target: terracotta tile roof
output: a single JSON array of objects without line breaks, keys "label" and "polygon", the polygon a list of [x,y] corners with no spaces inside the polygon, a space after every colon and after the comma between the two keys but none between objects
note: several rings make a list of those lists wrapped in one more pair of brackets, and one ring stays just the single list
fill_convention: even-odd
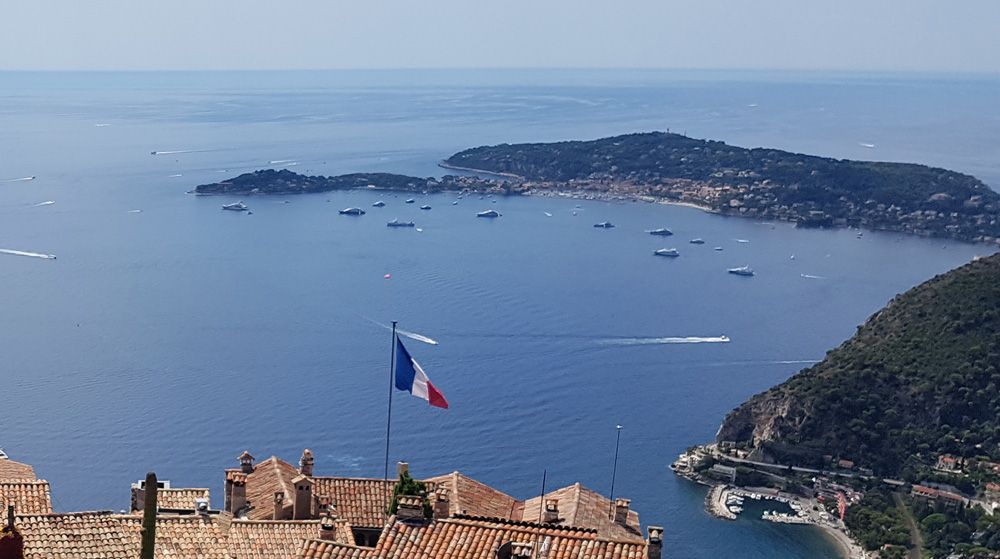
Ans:
[{"label": "terracotta tile roof", "polygon": [[457,472],[432,478],[427,480],[448,491],[449,505],[449,511],[452,515],[457,514],[511,519],[520,509],[518,501],[514,498],[502,492]]},{"label": "terracotta tile roof", "polygon": [[539,555],[551,559],[645,559],[647,546],[644,541],[624,541],[600,538],[594,531],[494,519],[467,517],[457,517],[421,525],[407,524],[393,520],[383,533],[374,554],[375,558],[495,559],[499,548],[508,542],[531,543],[540,547]]},{"label": "terracotta tile roof", "polygon": [[48,482],[43,480],[26,479],[20,480],[0,481],[0,503],[5,511],[8,505],[13,504],[15,508],[15,512],[19,514],[48,514],[52,512],[50,489]]},{"label": "terracotta tile roof", "polygon": [[95,559],[132,559],[138,556],[138,550],[129,534],[123,529],[120,520],[110,512],[83,512],[65,514],[17,516],[16,527],[23,536],[25,559],[60,559],[64,558]]},{"label": "terracotta tile roof", "polygon": [[[155,555],[156,559],[229,559],[226,537],[216,518],[197,515],[187,515],[183,516],[158,516],[156,526],[156,534]],[[132,550],[131,558],[138,557],[141,546],[141,517],[132,515],[116,517],[121,524],[124,531],[130,539]]]},{"label": "terracotta tile roof", "polygon": [[547,499],[558,499],[559,525],[595,529],[600,536],[609,538],[639,541],[643,540],[638,514],[630,509],[625,526],[615,523],[612,518],[612,505],[611,500],[577,483],[570,486],[547,493],[544,498],[536,497],[525,501],[521,519],[532,522],[538,522],[541,504]]},{"label": "terracotta tile roof", "polygon": [[[292,559],[298,555],[305,541],[319,536],[320,521],[262,521],[230,520],[218,516],[180,515],[162,515],[157,518],[156,559]],[[109,512],[85,512],[79,513],[17,516],[16,525],[25,540],[25,559],[134,559],[138,557],[141,545],[141,516],[116,514]],[[350,525],[339,520],[336,524],[337,542],[354,543]]]},{"label": "terracotta tile roof", "polygon": [[160,510],[166,509],[177,510],[196,510],[196,500],[201,499],[210,500],[210,494],[209,489],[205,488],[162,488],[157,490],[157,505]]},{"label": "terracotta tile roof", "polygon": [[247,476],[246,487],[246,497],[252,507],[246,517],[252,520],[258,520],[273,519],[274,511],[274,495],[278,492],[284,492],[283,508],[288,510],[288,517],[294,502],[294,496],[292,480],[299,475],[298,470],[290,464],[276,457],[272,456],[256,465],[253,472]]},{"label": "terracotta tile roof", "polygon": [[30,465],[24,464],[5,458],[0,458],[0,481],[14,480],[37,479],[33,469]]},{"label": "terracotta tile roof", "polygon": [[382,528],[385,523],[385,506],[387,498],[391,495],[396,480],[387,481],[382,479],[326,477],[312,477],[314,495],[331,497],[335,515],[356,527],[373,528]]},{"label": "terracotta tile roof", "polygon": [[[234,559],[283,559],[295,557],[306,540],[318,538],[321,520],[280,521],[256,521],[234,520],[229,531],[229,554]],[[353,544],[353,537],[349,524],[339,520],[336,524],[336,541]]]},{"label": "terracotta tile roof", "polygon": [[323,540],[314,539],[305,541],[302,546],[298,556],[299,559],[368,559],[373,557],[374,550],[370,548],[359,547],[354,545],[340,543]]}]

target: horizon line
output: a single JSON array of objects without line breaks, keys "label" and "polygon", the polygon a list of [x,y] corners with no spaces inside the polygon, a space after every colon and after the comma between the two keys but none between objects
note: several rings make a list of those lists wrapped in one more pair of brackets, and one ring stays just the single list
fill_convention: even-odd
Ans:
[{"label": "horizon line", "polygon": [[755,67],[749,68],[699,67],[607,66],[596,67],[578,66],[455,66],[375,67],[256,68],[0,68],[0,73],[192,73],[211,73],[320,72],[481,72],[498,71],[502,72],[521,71],[563,72],[582,71],[605,72],[653,72],[676,73],[684,72],[705,73],[736,73],[821,74],[921,76],[943,75],[988,78],[1000,78],[1000,70],[893,69],[801,68],[790,67],[784,68]]}]

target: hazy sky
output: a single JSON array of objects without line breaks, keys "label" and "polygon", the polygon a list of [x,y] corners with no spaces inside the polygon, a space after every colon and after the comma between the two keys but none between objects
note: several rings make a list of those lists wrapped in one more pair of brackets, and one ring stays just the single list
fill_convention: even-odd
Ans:
[{"label": "hazy sky", "polygon": [[282,0],[4,0],[0,12],[0,69],[234,69],[502,67],[741,68],[986,72],[1000,74],[1000,0]]}]

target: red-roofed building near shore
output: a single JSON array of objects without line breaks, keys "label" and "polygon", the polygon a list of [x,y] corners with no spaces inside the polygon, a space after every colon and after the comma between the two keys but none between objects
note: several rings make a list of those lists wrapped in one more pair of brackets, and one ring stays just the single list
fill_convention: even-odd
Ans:
[{"label": "red-roofed building near shore", "polygon": [[[660,559],[663,529],[649,526],[644,540],[638,516],[625,498],[612,501],[578,483],[523,501],[458,472],[425,479],[426,497],[400,495],[396,514],[387,517],[385,510],[396,482],[373,478],[315,476],[313,454],[305,449],[297,468],[274,456],[258,463],[246,450],[239,458],[239,468],[226,469],[223,510],[212,510],[208,488],[173,488],[168,481],[157,481],[156,559],[428,559],[521,558],[569,559]],[[139,557],[145,481],[132,485],[130,513],[96,512],[53,513],[47,482],[35,479],[33,467],[8,460],[0,457],[0,504],[14,506],[14,525],[24,541],[24,559],[101,559]],[[397,475],[410,472],[407,463],[397,465]]]}]

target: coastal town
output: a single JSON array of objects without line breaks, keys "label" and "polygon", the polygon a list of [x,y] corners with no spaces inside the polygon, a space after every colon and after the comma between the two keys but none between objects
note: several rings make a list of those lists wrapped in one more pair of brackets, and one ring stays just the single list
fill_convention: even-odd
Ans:
[{"label": "coastal town", "polygon": [[[811,525],[820,528],[837,542],[845,557],[852,559],[871,559],[890,556],[901,551],[904,546],[890,546],[870,551],[862,546],[846,521],[850,508],[863,505],[865,493],[871,490],[885,490],[894,495],[899,505],[910,502],[937,510],[954,512],[973,507],[990,514],[1000,510],[1000,483],[993,481],[1000,473],[1000,464],[982,460],[968,460],[945,454],[939,455],[932,470],[926,473],[927,481],[916,483],[875,476],[871,470],[855,464],[850,460],[827,455],[828,469],[808,468],[764,461],[730,443],[695,446],[681,454],[670,467],[678,476],[709,487],[705,502],[705,510],[719,519],[737,520],[744,511],[747,500],[764,503],[763,520],[777,523]],[[923,536],[915,528],[909,536],[918,551]],[[971,488],[971,496],[951,483]]]},{"label": "coastal town", "polygon": [[152,473],[121,491],[122,511],[53,511],[52,490],[46,480],[37,479],[34,467],[0,456],[0,502],[5,513],[0,542],[0,558],[50,559],[59,558],[90,559],[128,558],[185,559],[365,559],[482,558],[523,559],[571,557],[581,559],[660,559],[663,545],[663,528],[651,525],[642,530],[639,517],[627,498],[608,498],[577,483],[525,499],[518,499],[456,471],[415,481],[406,462],[397,463],[397,480],[316,475],[314,454],[306,448],[296,465],[274,456],[260,461],[246,451],[239,455],[236,467],[221,469],[224,486],[221,509],[215,507],[209,487],[176,487]]}]

